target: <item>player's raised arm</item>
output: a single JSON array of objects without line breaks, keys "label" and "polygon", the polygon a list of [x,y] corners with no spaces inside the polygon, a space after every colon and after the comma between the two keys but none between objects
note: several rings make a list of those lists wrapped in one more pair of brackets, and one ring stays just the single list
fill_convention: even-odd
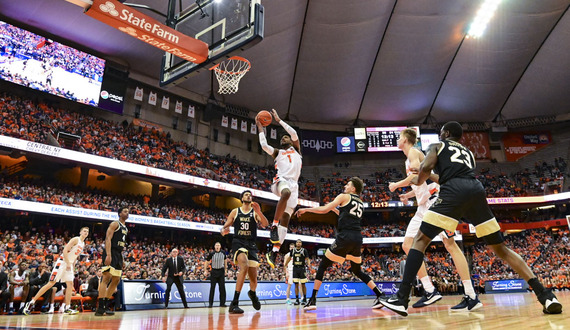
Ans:
[{"label": "player's raised arm", "polygon": [[301,154],[301,150],[299,138],[297,133],[295,129],[292,128],[292,127],[282,120],[280,118],[277,113],[276,109],[272,109],[272,114],[276,122],[280,124],[286,131],[291,137],[291,141],[294,148]]},{"label": "player's raised arm", "polygon": [[299,209],[296,213],[297,217],[299,217],[306,212],[320,214],[325,214],[335,209],[339,206],[347,203],[350,199],[350,195],[344,193],[339,195],[331,202],[323,206],[316,207],[310,208],[305,208]]},{"label": "player's raised arm", "polygon": [[257,221],[261,223],[261,225],[265,227],[269,226],[269,223],[267,219],[263,213],[261,211],[260,205],[256,202],[252,202],[251,205],[255,213],[255,217]]},{"label": "player's raised arm", "polygon": [[259,133],[258,135],[260,144],[263,150],[273,157],[273,158],[277,157],[278,153],[278,150],[269,145],[268,145],[266,137],[262,126],[258,118],[256,117],[255,119],[257,128]]}]

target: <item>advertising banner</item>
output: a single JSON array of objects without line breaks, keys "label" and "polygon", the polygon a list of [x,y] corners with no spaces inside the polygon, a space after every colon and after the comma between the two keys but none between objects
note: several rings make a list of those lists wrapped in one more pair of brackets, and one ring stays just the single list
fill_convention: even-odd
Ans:
[{"label": "advertising banner", "polygon": [[517,292],[527,292],[529,285],[525,280],[521,279],[512,279],[508,280],[485,281],[485,289],[486,293],[496,293]]},{"label": "advertising banner", "polygon": [[[145,308],[158,308],[163,306],[166,288],[166,284],[157,280],[135,280],[131,281],[122,281],[123,296],[125,308],[128,310],[134,307],[141,310],[141,305]],[[317,298],[374,296],[373,291],[365,284],[361,282],[323,282],[318,293]],[[286,299],[286,294],[287,284],[280,282],[259,282],[256,291],[257,295],[260,300],[275,300]],[[184,293],[188,303],[193,303],[208,302],[210,287],[210,282],[194,282],[188,281],[184,283]],[[388,295],[391,295],[397,292],[400,282],[378,282],[377,284],[381,291]],[[170,293],[169,303],[173,304],[181,303],[181,298],[179,293],[175,286],[173,286]],[[226,282],[225,286],[227,294],[228,300],[231,300],[231,295],[235,290],[235,282]],[[240,294],[240,301],[249,301],[249,298],[243,289],[244,293]],[[313,283],[306,283],[308,293],[313,291]],[[219,293],[216,289],[214,300],[219,302]],[[245,283],[243,288],[247,288],[249,284]]]},{"label": "advertising banner", "polygon": [[92,6],[85,11],[87,15],[153,46],[188,61],[195,63],[202,63],[208,58],[208,44],[199,40],[193,38],[173,29],[146,15],[116,0],[94,0]]},{"label": "advertising banner", "polygon": [[507,161],[515,161],[550,144],[552,140],[551,137],[550,132],[545,131],[543,132],[537,132],[523,133],[519,132],[507,133],[503,135],[502,140]]},{"label": "advertising banner", "polygon": [[489,136],[487,132],[464,132],[462,137],[459,142],[468,148],[473,154],[477,160],[482,159],[491,159],[490,147],[489,142]]},{"label": "advertising banner", "polygon": [[330,156],[335,154],[335,142],[336,138],[334,132],[325,131],[307,130],[303,130],[300,132],[301,136],[302,155],[319,156]]}]

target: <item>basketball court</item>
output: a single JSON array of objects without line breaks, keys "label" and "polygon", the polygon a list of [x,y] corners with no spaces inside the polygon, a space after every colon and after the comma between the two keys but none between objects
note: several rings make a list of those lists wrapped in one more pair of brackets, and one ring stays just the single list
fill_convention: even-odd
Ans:
[{"label": "basketball court", "polygon": [[[242,306],[246,313],[240,315],[229,314],[226,308],[198,308],[118,312],[113,316],[95,317],[93,312],[86,312],[71,316],[60,314],[35,314],[26,317],[20,315],[0,317],[0,327],[8,329],[22,328],[37,329],[238,329],[283,329],[287,328],[352,329],[442,329],[447,327],[455,329],[513,329],[523,327],[537,329],[566,329],[570,324],[565,313],[554,315],[542,314],[542,307],[533,293],[512,293],[479,295],[484,307],[478,311],[469,313],[450,312],[449,308],[459,302],[461,297],[457,295],[444,297],[440,302],[421,310],[410,308],[408,317],[402,317],[385,309],[376,310],[370,309],[373,299],[359,300],[321,300],[316,311],[306,312],[299,306],[280,304],[262,305],[261,311],[256,311],[249,305]],[[570,292],[556,292],[557,296],[562,304],[568,306],[570,302]]]}]

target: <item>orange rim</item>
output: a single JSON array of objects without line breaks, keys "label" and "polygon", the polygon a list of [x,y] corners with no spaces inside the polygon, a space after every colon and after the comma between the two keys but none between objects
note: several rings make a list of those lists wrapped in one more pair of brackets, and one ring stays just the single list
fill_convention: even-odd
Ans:
[{"label": "orange rim", "polygon": [[218,67],[222,62],[219,63],[210,68],[209,70],[214,70],[221,73],[228,74],[238,74],[249,71],[249,70],[251,67],[251,66],[250,62],[246,59],[242,57],[238,56],[233,56],[227,59],[228,60],[236,60],[241,61],[247,63],[248,66],[247,69],[235,72],[229,72],[218,68]]}]

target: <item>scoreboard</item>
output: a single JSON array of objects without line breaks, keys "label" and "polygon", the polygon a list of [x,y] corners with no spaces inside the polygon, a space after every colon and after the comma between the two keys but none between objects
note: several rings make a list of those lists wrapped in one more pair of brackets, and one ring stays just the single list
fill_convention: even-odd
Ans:
[{"label": "scoreboard", "polygon": [[[347,136],[337,137],[337,153],[364,152],[376,152],[399,151],[397,144],[397,142],[400,136],[400,132],[409,127],[403,126],[395,126],[391,127],[377,127],[355,128],[353,136]],[[410,128],[416,129],[419,138],[420,136],[419,127],[415,126]],[[420,139],[418,139],[418,146],[420,146]]]}]

